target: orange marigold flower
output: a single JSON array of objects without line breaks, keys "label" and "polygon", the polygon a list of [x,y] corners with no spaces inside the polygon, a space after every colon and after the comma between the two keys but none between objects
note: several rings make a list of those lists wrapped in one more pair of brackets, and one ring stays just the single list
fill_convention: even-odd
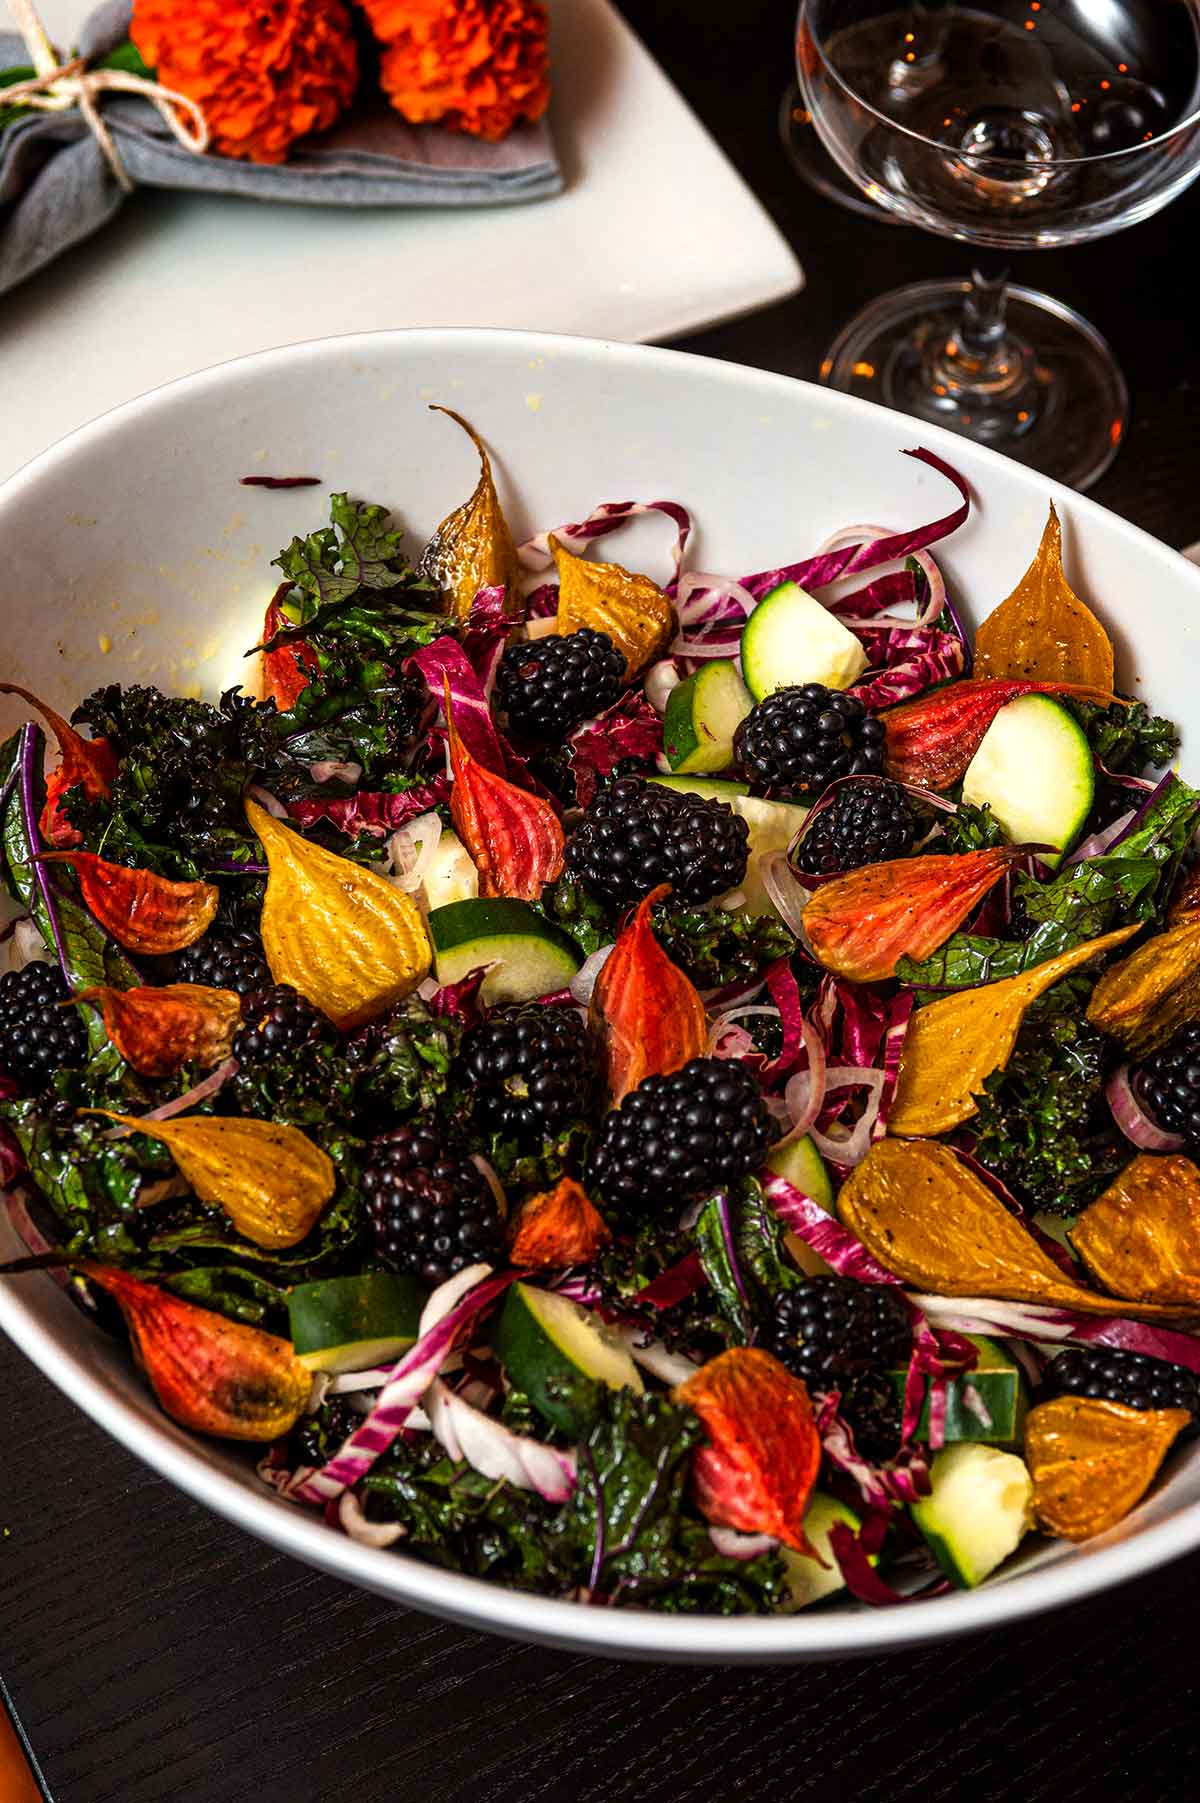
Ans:
[{"label": "orange marigold flower", "polygon": [[384,47],[381,63],[381,83],[393,106],[411,123],[439,123],[493,141],[502,138],[519,119],[536,120],[545,112],[549,99],[547,12],[540,0],[363,0],[374,33]]},{"label": "orange marigold flower", "polygon": [[130,34],[144,60],[156,69],[159,80],[191,98],[204,110],[212,136],[211,149],[218,154],[263,163],[282,163],[295,139],[330,127],[353,97],[358,78],[357,53],[349,13],[340,0],[262,0],[244,9],[221,0],[135,0]]}]

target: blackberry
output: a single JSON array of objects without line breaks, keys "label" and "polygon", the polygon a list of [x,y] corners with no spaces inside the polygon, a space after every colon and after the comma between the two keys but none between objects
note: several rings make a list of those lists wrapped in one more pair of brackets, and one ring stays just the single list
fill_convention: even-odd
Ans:
[{"label": "blackberry", "polygon": [[1194,1426],[1200,1422],[1200,1379],[1188,1369],[1157,1358],[1117,1349],[1071,1347],[1057,1354],[1048,1363],[1042,1375],[1040,1400],[1061,1396],[1077,1396],[1107,1400],[1142,1410],[1178,1407],[1191,1411]]},{"label": "blackberry", "polygon": [[232,990],[244,998],[271,985],[271,975],[260,942],[253,934],[241,932],[222,936],[209,932],[178,955],[175,969],[176,981]]},{"label": "blackberry", "polygon": [[589,1190],[615,1210],[661,1218],[688,1201],[735,1182],[761,1165],[769,1142],[770,1118],[753,1072],[737,1061],[700,1057],[671,1074],[647,1076],[603,1121],[592,1147],[587,1174]]},{"label": "blackberry", "polygon": [[564,636],[553,636],[510,644],[503,652],[496,673],[496,692],[514,733],[545,742],[560,743],[573,728],[617,701],[624,687],[626,660],[607,634],[584,627]]},{"label": "blackberry", "polygon": [[280,984],[259,989],[244,998],[242,1006],[243,1023],[233,1039],[232,1049],[234,1057],[242,1064],[262,1063],[289,1054],[305,1044],[325,1036],[329,1026],[325,1017],[291,986]]},{"label": "blackberry", "polygon": [[575,1009],[534,1004],[505,1013],[495,1013],[466,1036],[459,1056],[473,1093],[475,1118],[483,1127],[524,1144],[538,1147],[556,1138],[565,1127],[589,1113],[595,1093],[598,1071],[596,1047],[586,1024]]},{"label": "blackberry", "polygon": [[882,722],[866,713],[863,703],[851,694],[832,690],[816,682],[776,690],[754,706],[737,728],[734,738],[734,758],[747,780],[756,787],[797,794],[816,794],[838,777],[882,771],[885,733]]},{"label": "blackberry", "polygon": [[87,1060],[87,1035],[78,1010],[58,1005],[69,999],[70,992],[59,966],[36,961],[0,977],[0,1069],[23,1086],[37,1090],[60,1069],[81,1067]]},{"label": "blackberry", "polygon": [[1194,1145],[1200,1145],[1200,1022],[1189,1022],[1180,1028],[1164,1046],[1147,1057],[1133,1073],[1133,1086],[1140,1101],[1164,1131],[1180,1134]]},{"label": "blackberry", "polygon": [[747,823],[724,804],[665,788],[632,775],[618,778],[597,793],[565,849],[565,870],[599,899],[617,907],[636,901],[661,882],[671,884],[673,901],[697,905],[738,886],[746,874],[749,837]]},{"label": "blackberry", "polygon": [[850,784],[839,790],[829,805],[816,814],[795,855],[799,868],[813,875],[827,875],[854,870],[868,864],[906,857],[912,849],[919,831],[919,819],[905,791],[897,784],[884,780],[868,780]]},{"label": "blackberry", "polygon": [[503,1231],[499,1207],[488,1181],[474,1164],[446,1153],[432,1127],[419,1122],[386,1133],[372,1142],[363,1181],[367,1215],[377,1256],[389,1269],[413,1272],[433,1288],[476,1261],[499,1262],[503,1259]]},{"label": "blackberry", "polygon": [[904,1302],[886,1286],[873,1286],[833,1275],[815,1277],[775,1298],[772,1317],[763,1330],[760,1343],[805,1383],[813,1396],[836,1389],[841,1396],[839,1411],[853,1432],[858,1449],[868,1459],[884,1459],[895,1453],[900,1443],[902,1409],[888,1370],[907,1364],[911,1350],[911,1328]]}]

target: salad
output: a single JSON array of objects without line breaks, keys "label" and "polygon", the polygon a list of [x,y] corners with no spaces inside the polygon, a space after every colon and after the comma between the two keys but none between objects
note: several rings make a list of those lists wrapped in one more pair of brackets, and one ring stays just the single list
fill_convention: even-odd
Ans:
[{"label": "salad", "polygon": [[[103,1331],[124,1336],[166,1414],[198,1433],[253,1443],[263,1483],[356,1540],[518,1588],[592,1604],[731,1614],[798,1610],[846,1594],[875,1607],[981,1583],[1036,1534],[1083,1541],[1135,1508],[1200,1407],[1200,865],[1192,864],[1200,795],[1175,773],[1176,728],[1119,693],[1105,626],[1066,582],[1055,510],[1014,594],[970,598],[984,622],[971,640],[932,550],[968,518],[966,483],[933,453],[912,452],[948,489],[944,516],[900,531],[853,524],[791,565],[728,578],[689,565],[690,515],[676,502],[615,503],[516,546],[476,434],[479,484],[411,559],[385,508],[332,495],[329,522],[287,546],[245,683],[213,703],[113,683],[62,715],[20,688],[31,716],[0,751],[0,856],[12,907],[0,987],[0,1179],[25,1255],[9,1271],[50,1270]],[[649,514],[671,542],[666,585],[587,551]]]}]

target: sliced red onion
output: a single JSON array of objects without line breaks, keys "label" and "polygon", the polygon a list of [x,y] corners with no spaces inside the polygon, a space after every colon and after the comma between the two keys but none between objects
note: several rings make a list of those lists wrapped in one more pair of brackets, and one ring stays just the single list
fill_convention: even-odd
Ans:
[{"label": "sliced red onion", "polygon": [[785,851],[775,850],[764,854],[759,861],[759,870],[766,893],[781,918],[801,943],[808,945],[802,919],[803,911],[809,899],[809,892],[801,885],[789,864]]},{"label": "sliced red onion", "polygon": [[1105,854],[1123,835],[1136,817],[1136,810],[1131,809],[1117,818],[1104,830],[1094,834],[1079,844],[1062,862],[1060,869],[1065,869],[1079,862]]},{"label": "sliced red onion", "polygon": [[1126,1138],[1141,1150],[1152,1152],[1176,1152],[1187,1143],[1182,1135],[1169,1133],[1158,1126],[1138,1100],[1132,1084],[1129,1063],[1123,1063],[1111,1076],[1106,1086],[1105,1094],[1115,1122]]},{"label": "sliced red onion", "polygon": [[723,575],[689,570],[681,575],[677,586],[676,609],[681,626],[705,623],[716,612],[726,612],[715,599],[723,601],[726,597],[738,607],[744,617],[748,617],[757,606],[757,600],[741,583]]},{"label": "sliced red onion", "polygon": [[738,1025],[726,1023],[711,1034],[706,1055],[732,1060],[753,1063],[759,1070],[764,1062],[762,1053],[757,1052],[750,1031]]},{"label": "sliced red onion", "polygon": [[323,784],[334,782],[342,782],[351,787],[357,786],[364,772],[360,763],[349,760],[328,759],[316,761],[309,766],[309,773],[314,783]]},{"label": "sliced red onion", "polygon": [[288,820],[288,811],[272,792],[260,784],[253,784],[248,787],[247,793],[253,799],[273,818],[279,820]]},{"label": "sliced red onion", "polygon": [[763,980],[759,978],[749,978],[730,983],[716,989],[699,991],[701,998],[708,1013],[715,1012],[738,1003],[749,1001],[755,997],[763,987]]},{"label": "sliced red onion", "polygon": [[239,1067],[238,1061],[231,1057],[218,1066],[199,1083],[180,1096],[146,1113],[143,1118],[157,1121],[169,1119],[217,1093],[236,1073]]},{"label": "sliced red onion", "polygon": [[588,956],[569,984],[569,990],[572,997],[585,1008],[590,1006],[596,981],[601,971],[615,948],[613,943],[599,948]]},{"label": "sliced red onion", "polygon": [[646,673],[643,686],[646,699],[660,716],[665,714],[668,699],[670,694],[683,678],[673,658],[668,656],[654,663]]},{"label": "sliced red onion", "polygon": [[[850,1131],[821,1131],[814,1126],[808,1131],[813,1143],[824,1158],[845,1167],[852,1167],[860,1163],[870,1149],[887,1078],[883,1070],[856,1067],[839,1067],[827,1071],[826,1093],[836,1088],[859,1087],[867,1089],[870,1093],[866,1106]],[[831,1126],[840,1128],[840,1123],[834,1122]]]},{"label": "sliced red onion", "polygon": [[339,1522],[348,1537],[360,1544],[379,1549],[387,1548],[406,1535],[407,1530],[403,1524],[374,1522],[368,1520],[355,1494],[346,1490],[338,1500],[337,1509]]},{"label": "sliced red onion", "polygon": [[714,1548],[721,1556],[741,1561],[749,1561],[775,1550],[780,1542],[768,1534],[747,1534],[731,1528],[717,1525],[709,1525],[709,1536]]},{"label": "sliced red onion", "polygon": [[484,1177],[489,1186],[503,1218],[507,1218],[508,1206],[506,1193],[496,1170],[484,1155],[474,1152],[469,1155],[471,1161]]},{"label": "sliced red onion", "polygon": [[671,1352],[658,1340],[645,1341],[641,1328],[615,1326],[613,1330],[625,1345],[634,1361],[663,1382],[673,1387],[687,1381],[699,1368],[696,1362],[681,1354]]},{"label": "sliced red onion", "polygon": [[339,1373],[331,1377],[327,1387],[327,1393],[331,1395],[342,1394],[353,1394],[367,1390],[381,1388],[387,1380],[391,1367],[385,1366],[376,1366],[359,1371]]},{"label": "sliced red onion", "polygon": [[718,1048],[727,1029],[735,1026],[742,1020],[753,1017],[771,1016],[780,1020],[778,1008],[768,1004],[751,1004],[731,1008],[717,1015],[711,1022],[705,1055],[742,1056],[743,1052],[719,1052]]},{"label": "sliced red onion", "polygon": [[391,834],[387,841],[387,856],[391,881],[404,892],[412,894],[420,888],[436,853],[443,830],[440,816],[433,810],[418,816]]},{"label": "sliced red onion", "polygon": [[514,1280],[515,1272],[493,1274],[489,1265],[481,1264],[467,1268],[432,1293],[421,1316],[418,1340],[391,1369],[371,1412],[322,1469],[295,1476],[287,1492],[297,1499],[322,1506],[355,1486],[393,1442],[454,1349],[462,1333]]},{"label": "sliced red onion", "polygon": [[487,1478],[506,1482],[519,1489],[536,1491],[548,1503],[562,1503],[569,1499],[575,1484],[575,1456],[515,1432],[475,1407],[435,1378],[428,1390],[424,1404],[434,1437],[455,1461],[464,1461]]},{"label": "sliced red onion", "polygon": [[[14,1187],[1,1192],[8,1216],[14,1231],[31,1255],[40,1257],[53,1253],[55,1249],[37,1227],[29,1211],[27,1200],[20,1188]],[[64,1266],[49,1266],[49,1274],[60,1287],[67,1288],[72,1282],[71,1272]]]},{"label": "sliced red onion", "polygon": [[34,962],[53,962],[53,958],[35,922],[28,916],[22,916],[11,923],[5,938],[5,969],[17,971]]}]

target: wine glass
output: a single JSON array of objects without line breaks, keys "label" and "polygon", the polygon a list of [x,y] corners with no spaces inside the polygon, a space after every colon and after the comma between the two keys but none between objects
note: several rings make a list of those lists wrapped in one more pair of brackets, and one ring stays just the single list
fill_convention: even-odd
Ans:
[{"label": "wine glass", "polygon": [[778,120],[779,136],[793,169],[812,190],[846,210],[870,218],[876,223],[899,225],[905,223],[870,198],[844,172],[824,148],[806,106],[798,82],[792,81],[781,97]]},{"label": "wine glass", "polygon": [[[1003,251],[1081,243],[1144,219],[1167,204],[1200,173],[1200,0],[930,0],[902,7],[890,0],[800,0],[796,60],[805,105],[827,150],[870,199],[908,222],[971,245]],[[923,282],[882,296],[841,331],[822,365],[822,379],[988,444],[1072,486],[1085,488],[1108,467],[1124,436],[1129,403],[1124,379],[1104,339],[1083,317],[1043,293],[1007,284],[1007,270],[976,268],[969,279]]]}]

